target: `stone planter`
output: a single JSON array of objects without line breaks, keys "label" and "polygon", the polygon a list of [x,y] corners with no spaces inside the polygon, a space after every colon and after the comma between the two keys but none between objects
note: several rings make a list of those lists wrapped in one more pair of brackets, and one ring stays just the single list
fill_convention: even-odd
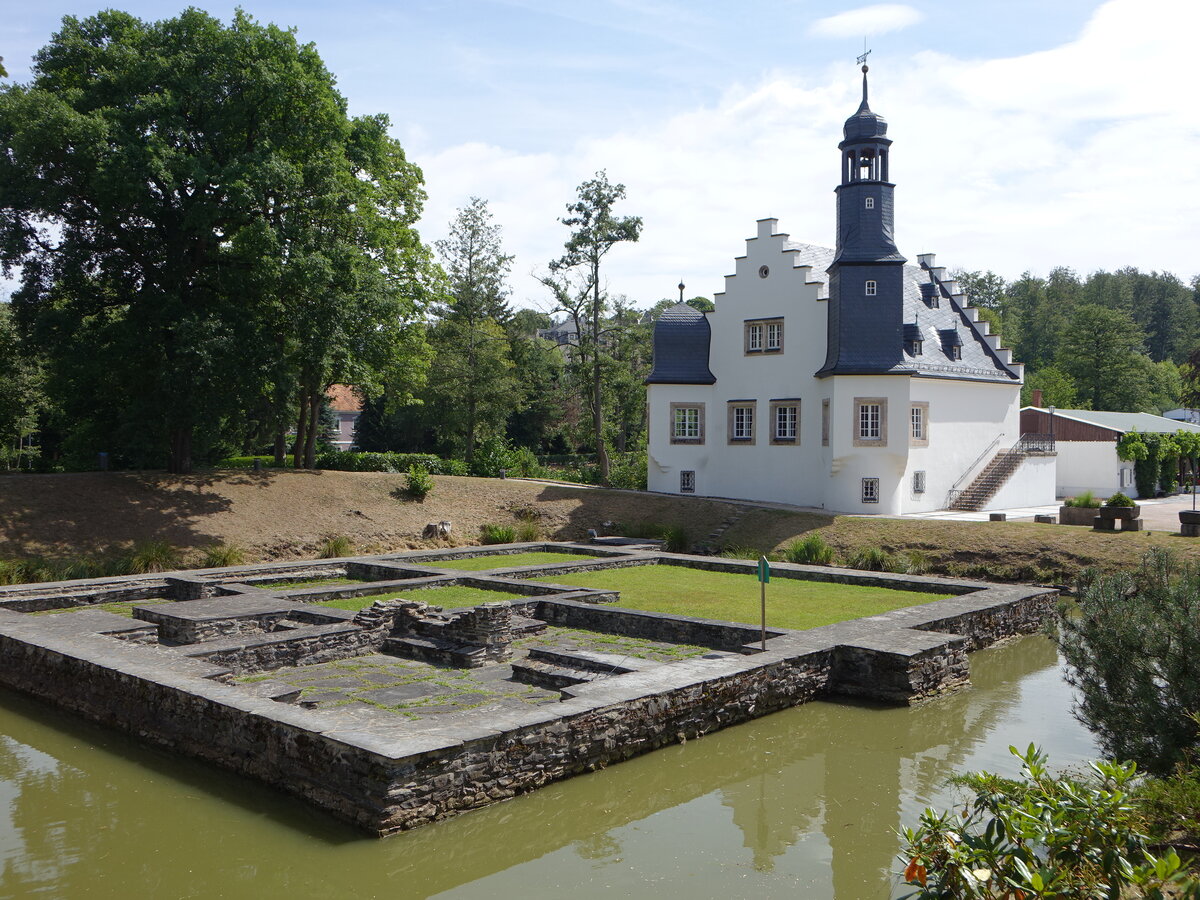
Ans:
[{"label": "stone planter", "polygon": [[1121,506],[1117,507],[1107,506],[1100,507],[1097,514],[1102,518],[1108,521],[1122,520],[1123,521],[1140,517],[1140,506],[1135,505],[1133,506]]},{"label": "stone planter", "polygon": [[1098,513],[1098,507],[1077,507],[1061,506],[1059,512],[1059,523],[1065,525],[1078,525],[1091,527],[1094,519]]},{"label": "stone planter", "polygon": [[1194,537],[1200,537],[1200,511],[1183,510],[1178,513],[1179,519],[1181,524],[1180,531],[1183,536]]}]

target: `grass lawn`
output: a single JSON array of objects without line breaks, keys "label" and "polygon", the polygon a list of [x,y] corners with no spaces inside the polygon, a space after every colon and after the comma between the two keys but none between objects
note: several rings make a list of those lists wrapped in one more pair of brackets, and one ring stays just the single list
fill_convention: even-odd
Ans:
[{"label": "grass lawn", "polygon": [[324,578],[256,582],[252,586],[275,590],[286,590],[315,587],[356,584],[364,583],[364,579],[356,579],[345,577]]},{"label": "grass lawn", "polygon": [[131,618],[133,605],[144,605],[171,602],[163,599],[147,599],[134,601],[121,601],[68,607],[64,608],[40,611],[32,614],[37,615],[44,615],[68,613],[89,610],[97,610],[116,614]]},{"label": "grass lawn", "polygon": [[443,587],[403,590],[382,594],[324,601],[313,605],[325,606],[355,611],[368,607],[376,601],[402,598],[420,601],[446,608],[473,606],[492,601],[519,599],[522,595],[458,585],[451,585]]},{"label": "grass lawn", "polygon": [[[754,575],[713,572],[674,566],[651,565],[589,572],[536,580],[621,591],[617,607],[752,624],[760,622],[760,587]],[[773,578],[767,586],[767,626],[795,629],[806,629],[876,614],[900,608],[931,602],[944,596],[920,592],[779,578]]]},{"label": "grass lawn", "polygon": [[456,570],[473,571],[538,564],[547,564],[595,559],[596,557],[582,554],[532,551],[513,554],[496,554],[462,559],[439,561],[428,560],[416,562],[415,564]]}]

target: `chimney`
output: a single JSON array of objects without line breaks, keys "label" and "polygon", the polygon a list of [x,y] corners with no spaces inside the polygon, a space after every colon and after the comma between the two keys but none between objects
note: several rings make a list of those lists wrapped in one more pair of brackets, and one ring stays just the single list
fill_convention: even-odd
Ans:
[{"label": "chimney", "polygon": [[1042,389],[1034,389],[1032,392],[1032,406],[1038,408],[1042,408],[1043,394]]}]

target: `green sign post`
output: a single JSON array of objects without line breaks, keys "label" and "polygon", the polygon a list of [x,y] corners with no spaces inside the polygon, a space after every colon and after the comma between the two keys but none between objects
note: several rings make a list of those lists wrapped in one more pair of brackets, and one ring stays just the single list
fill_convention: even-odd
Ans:
[{"label": "green sign post", "polygon": [[765,555],[761,555],[759,559],[757,567],[757,574],[760,585],[761,620],[761,648],[764,652],[766,648],[766,616],[765,593],[766,584],[770,581],[770,567],[769,562]]}]

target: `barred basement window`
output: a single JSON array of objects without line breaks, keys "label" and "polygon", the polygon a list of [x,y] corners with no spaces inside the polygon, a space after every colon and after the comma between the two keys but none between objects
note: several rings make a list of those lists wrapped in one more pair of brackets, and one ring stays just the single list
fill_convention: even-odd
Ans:
[{"label": "barred basement window", "polygon": [[862,503],[879,503],[879,477],[862,478]]},{"label": "barred basement window", "polygon": [[926,472],[922,470],[918,470],[913,473],[912,493],[917,494],[923,494],[926,489]]},{"label": "barred basement window", "polygon": [[695,493],[695,470],[685,470],[680,472],[680,493]]},{"label": "barred basement window", "polygon": [[877,296],[877,283],[873,280],[868,280],[865,284],[865,292],[866,296]]}]

